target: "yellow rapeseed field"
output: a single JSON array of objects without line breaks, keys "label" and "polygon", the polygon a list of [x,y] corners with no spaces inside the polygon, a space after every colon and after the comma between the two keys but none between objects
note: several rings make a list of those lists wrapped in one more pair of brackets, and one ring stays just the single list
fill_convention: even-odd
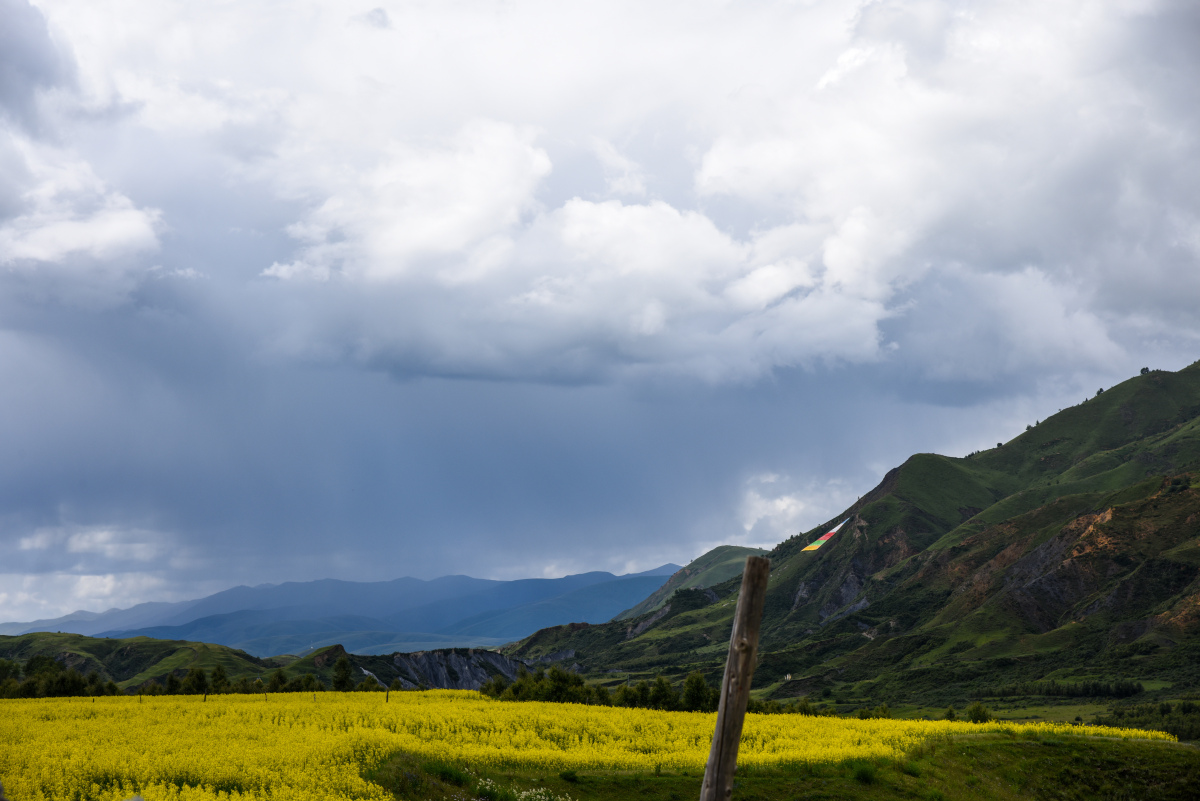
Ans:
[{"label": "yellow rapeseed field", "polygon": [[[140,793],[147,801],[231,799],[386,799],[391,796],[359,775],[396,751],[468,766],[588,770],[703,770],[716,715],[545,703],[504,703],[465,690],[395,693],[347,693],[198,696],[70,698],[0,701],[0,780],[11,798],[21,801],[118,800]],[[740,764],[766,766],[900,756],[928,739],[975,732],[1012,731],[1174,740],[1170,735],[1144,731],[1045,724],[965,723],[749,715],[739,755]]]}]

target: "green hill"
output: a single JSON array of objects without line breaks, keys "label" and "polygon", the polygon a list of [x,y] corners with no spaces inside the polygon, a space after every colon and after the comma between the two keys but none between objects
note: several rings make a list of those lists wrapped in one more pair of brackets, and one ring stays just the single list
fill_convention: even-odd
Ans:
[{"label": "green hill", "polygon": [[705,553],[672,575],[668,581],[635,606],[617,615],[613,620],[624,620],[652,612],[662,607],[677,590],[689,588],[707,588],[741,575],[747,556],[766,554],[763,549],[722,545]]},{"label": "green hill", "polygon": [[294,662],[294,657],[284,656],[261,659],[225,646],[204,643],[136,637],[124,639],[94,638],[76,634],[40,632],[15,636],[0,636],[0,658],[24,663],[34,656],[50,656],[67,668],[73,668],[82,674],[98,673],[103,681],[114,681],[122,690],[132,690],[152,680],[164,685],[168,673],[183,678],[191,668],[199,668],[209,672],[219,664],[230,677],[266,678],[270,672]]},{"label": "green hill", "polygon": [[[1177,693],[1200,689],[1200,367],[1199,363],[1178,372],[1149,371],[1033,426],[1006,444],[962,458],[915,454],[837,518],[774,547],[755,684],[757,694],[778,697],[816,694],[849,701],[941,704],[984,695],[1008,683],[1056,680],[1065,683],[1130,680]],[[510,655],[530,658],[571,648],[586,672],[610,682],[661,672],[678,678],[695,669],[718,679],[726,652],[738,582],[736,576],[706,592],[678,589],[669,607],[639,604],[628,618],[598,626],[546,629],[507,649]],[[820,550],[804,552],[805,545],[844,518],[847,524]]]}]

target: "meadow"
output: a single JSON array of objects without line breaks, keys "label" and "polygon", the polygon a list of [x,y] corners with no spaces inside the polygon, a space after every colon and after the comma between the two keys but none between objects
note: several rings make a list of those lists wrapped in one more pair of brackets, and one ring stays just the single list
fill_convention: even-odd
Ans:
[{"label": "meadow", "polygon": [[[0,778],[9,797],[18,801],[117,801],[139,793],[146,801],[230,799],[392,799],[394,793],[367,778],[398,756],[444,766],[458,777],[497,775],[496,771],[533,771],[570,777],[591,772],[700,775],[707,757],[716,715],[565,704],[498,702],[466,690],[392,693],[335,693],[254,695],[63,698],[0,701]],[[1058,724],[968,723],[942,721],[863,720],[791,715],[749,715],[739,757],[740,770],[811,769],[840,764],[902,761],[929,746],[969,736],[1003,735],[1010,738],[1091,737],[1170,741],[1175,738],[1158,732]],[[504,797],[483,778],[472,786],[486,797]]]}]

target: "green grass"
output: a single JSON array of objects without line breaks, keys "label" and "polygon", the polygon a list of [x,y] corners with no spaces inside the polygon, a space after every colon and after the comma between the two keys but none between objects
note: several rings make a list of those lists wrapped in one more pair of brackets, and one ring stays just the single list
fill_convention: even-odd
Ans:
[{"label": "green grass", "polygon": [[[1200,751],[1189,746],[1131,741],[1109,741],[1090,738],[1021,739],[992,737],[970,738],[928,746],[899,761],[862,761],[781,769],[739,771],[732,797],[738,801],[790,801],[794,799],[941,799],[969,801],[988,799],[1059,799],[1063,801],[1136,798],[1140,801],[1182,801],[1195,799],[1200,782]],[[518,792],[541,789],[557,797],[583,801],[673,801],[698,798],[703,772],[675,773],[567,772],[500,770],[459,766],[470,780],[466,786],[443,781],[408,755],[396,755],[366,776],[392,791],[398,799],[440,801],[464,797],[515,798]]]},{"label": "green grass", "polygon": [[659,609],[679,590],[691,588],[707,588],[741,575],[747,556],[765,554],[766,550],[737,546],[722,545],[709,551],[692,561],[643,601],[633,607],[618,614],[613,620],[632,619]]},{"label": "green grass", "polygon": [[168,673],[175,671],[180,676],[195,666],[209,672],[219,664],[232,679],[243,676],[266,679],[272,671],[291,662],[291,657],[256,658],[242,651],[224,646],[197,642],[161,640],[143,637],[121,639],[88,637],[76,634],[40,632],[15,636],[0,636],[0,658],[13,659],[23,662],[36,655],[50,655],[85,674],[96,671],[106,680],[112,680],[123,690],[135,688],[151,679],[163,681]]}]

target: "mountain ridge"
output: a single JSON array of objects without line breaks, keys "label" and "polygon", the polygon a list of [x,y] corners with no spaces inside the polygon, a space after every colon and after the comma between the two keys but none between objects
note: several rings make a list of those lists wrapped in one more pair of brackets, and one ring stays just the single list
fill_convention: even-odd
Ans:
[{"label": "mountain ridge", "polygon": [[[454,574],[427,581],[408,577],[385,582],[354,582],[332,579],[250,587],[243,585],[191,601],[172,603],[155,602],[103,613],[77,612],[60,618],[24,624],[3,624],[0,634],[16,635],[47,630],[113,638],[148,636],[162,639],[207,642],[234,647],[264,657],[292,651],[304,652],[343,641],[364,653],[426,649],[432,647],[493,647],[554,623],[580,618],[600,623],[640,599],[679,568],[668,564],[644,572],[619,576],[599,570],[552,579],[487,580]],[[454,625],[485,612],[505,621],[502,636],[458,631]],[[553,600],[561,596],[565,607],[557,609]],[[135,623],[128,627],[110,624]]]},{"label": "mountain ridge", "polygon": [[[1029,428],[1005,444],[961,458],[915,453],[840,515],[771,549],[772,569],[764,613],[755,692],[776,697],[838,692],[897,702],[919,695],[950,702],[978,691],[990,682],[1110,676],[1200,686],[1200,622],[1200,369],[1200,362],[1178,372],[1147,371]],[[682,590],[654,613],[581,629],[548,628],[504,650],[519,659],[571,648],[587,673],[602,681],[609,671],[650,676],[660,669],[678,677],[697,669],[714,679],[720,675],[739,581],[736,577],[703,591]],[[841,519],[847,524],[819,551],[802,550]]]}]

